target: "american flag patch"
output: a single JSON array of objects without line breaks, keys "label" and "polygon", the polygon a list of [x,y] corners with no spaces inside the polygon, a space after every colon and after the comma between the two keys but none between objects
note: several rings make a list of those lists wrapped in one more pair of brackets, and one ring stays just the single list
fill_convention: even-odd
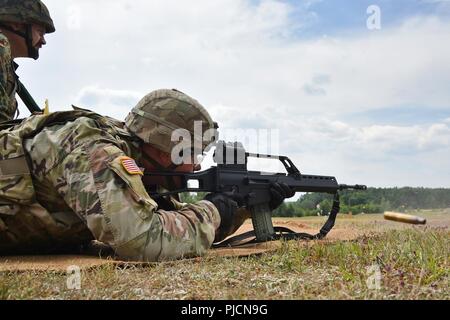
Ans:
[{"label": "american flag patch", "polygon": [[122,165],[127,172],[132,175],[143,175],[143,174],[142,170],[138,167],[134,159],[127,157],[122,157],[120,160]]}]

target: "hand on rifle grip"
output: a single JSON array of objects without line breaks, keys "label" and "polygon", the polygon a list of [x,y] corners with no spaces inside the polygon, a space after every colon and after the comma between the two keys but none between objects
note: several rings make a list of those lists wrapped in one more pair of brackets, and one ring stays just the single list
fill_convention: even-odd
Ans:
[{"label": "hand on rifle grip", "polygon": [[269,203],[269,207],[271,211],[277,208],[283,203],[285,199],[293,197],[295,195],[295,191],[290,188],[287,184],[283,183],[272,183],[270,187],[271,199]]},{"label": "hand on rifle grip", "polygon": [[231,234],[235,228],[234,223],[236,215],[238,208],[238,203],[230,196],[225,193],[211,193],[205,196],[204,200],[211,201],[217,209],[219,213],[221,218],[221,222],[219,227],[216,231],[214,243],[221,241]]}]

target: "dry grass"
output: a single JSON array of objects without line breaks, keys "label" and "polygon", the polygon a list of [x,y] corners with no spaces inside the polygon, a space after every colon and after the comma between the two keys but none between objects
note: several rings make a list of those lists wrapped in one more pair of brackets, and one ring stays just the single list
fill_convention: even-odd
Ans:
[{"label": "dry grass", "polygon": [[[341,217],[338,225],[342,227],[356,225],[367,234],[354,241],[312,242],[285,242],[280,249],[272,253],[250,258],[232,258],[214,257],[159,264],[148,268],[132,267],[119,269],[109,265],[81,272],[81,290],[69,290],[66,283],[68,275],[50,272],[0,273],[0,299],[449,299],[449,269],[450,241],[448,228],[449,214],[441,211],[424,213],[431,222],[432,227],[416,227],[386,224],[382,233],[373,233],[381,225],[380,216]],[[381,273],[379,289],[367,287],[374,278],[378,267]],[[323,220],[315,218],[307,218],[300,221],[313,225]]]}]

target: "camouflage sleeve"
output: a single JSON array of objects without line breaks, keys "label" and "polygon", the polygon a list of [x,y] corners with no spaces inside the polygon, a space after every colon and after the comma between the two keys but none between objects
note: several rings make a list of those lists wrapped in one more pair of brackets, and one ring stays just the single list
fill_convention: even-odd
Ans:
[{"label": "camouflage sleeve", "polygon": [[17,108],[14,91],[15,91],[15,86],[13,82],[14,80],[11,55],[9,44],[5,36],[0,33],[0,122],[5,121],[12,120]]},{"label": "camouflage sleeve", "polygon": [[75,150],[66,156],[63,161],[51,170],[47,176],[57,188],[57,192],[64,197],[66,203],[87,222],[89,228],[95,237],[100,241],[111,245],[122,259],[145,261],[153,261],[170,260],[185,257],[202,255],[211,245],[214,239],[215,231],[220,223],[220,217],[215,207],[209,201],[201,201],[193,205],[186,205],[176,211],[169,211],[157,210],[157,203],[147,194],[141,179],[141,175],[128,173],[121,162],[125,155],[121,149],[111,144],[94,144],[93,147]]}]

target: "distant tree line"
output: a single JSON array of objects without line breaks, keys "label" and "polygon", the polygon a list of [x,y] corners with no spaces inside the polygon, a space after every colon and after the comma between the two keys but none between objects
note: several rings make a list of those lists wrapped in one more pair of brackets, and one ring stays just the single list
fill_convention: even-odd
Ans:
[{"label": "distant tree line", "polygon": [[[344,191],[340,193],[341,207],[341,213],[346,213],[359,214],[364,213],[368,214],[377,213],[381,213],[385,211],[398,211],[402,212],[413,209],[433,209],[450,208],[450,189],[440,189],[418,188],[404,187],[406,188],[370,188],[366,191]],[[320,214],[323,215],[327,214],[331,209],[333,199],[332,195],[313,193],[309,193],[301,196],[299,200],[295,202],[286,202],[273,212],[274,216],[288,217],[295,216],[293,217],[316,215]]]},{"label": "distant tree line", "polygon": [[[438,189],[404,187],[406,188],[370,188],[366,191],[344,191],[340,193],[341,207],[341,213],[346,213],[359,214],[364,213],[368,214],[377,213],[381,213],[385,211],[404,211],[414,209],[435,209],[450,208],[450,189],[446,189],[442,188]],[[296,217],[316,215],[326,215],[331,209],[333,199],[332,195],[317,193],[308,193],[303,195],[295,202],[285,202],[273,212],[273,216],[282,217]],[[206,193],[185,193],[181,195],[182,202],[194,203],[202,199]]]}]

